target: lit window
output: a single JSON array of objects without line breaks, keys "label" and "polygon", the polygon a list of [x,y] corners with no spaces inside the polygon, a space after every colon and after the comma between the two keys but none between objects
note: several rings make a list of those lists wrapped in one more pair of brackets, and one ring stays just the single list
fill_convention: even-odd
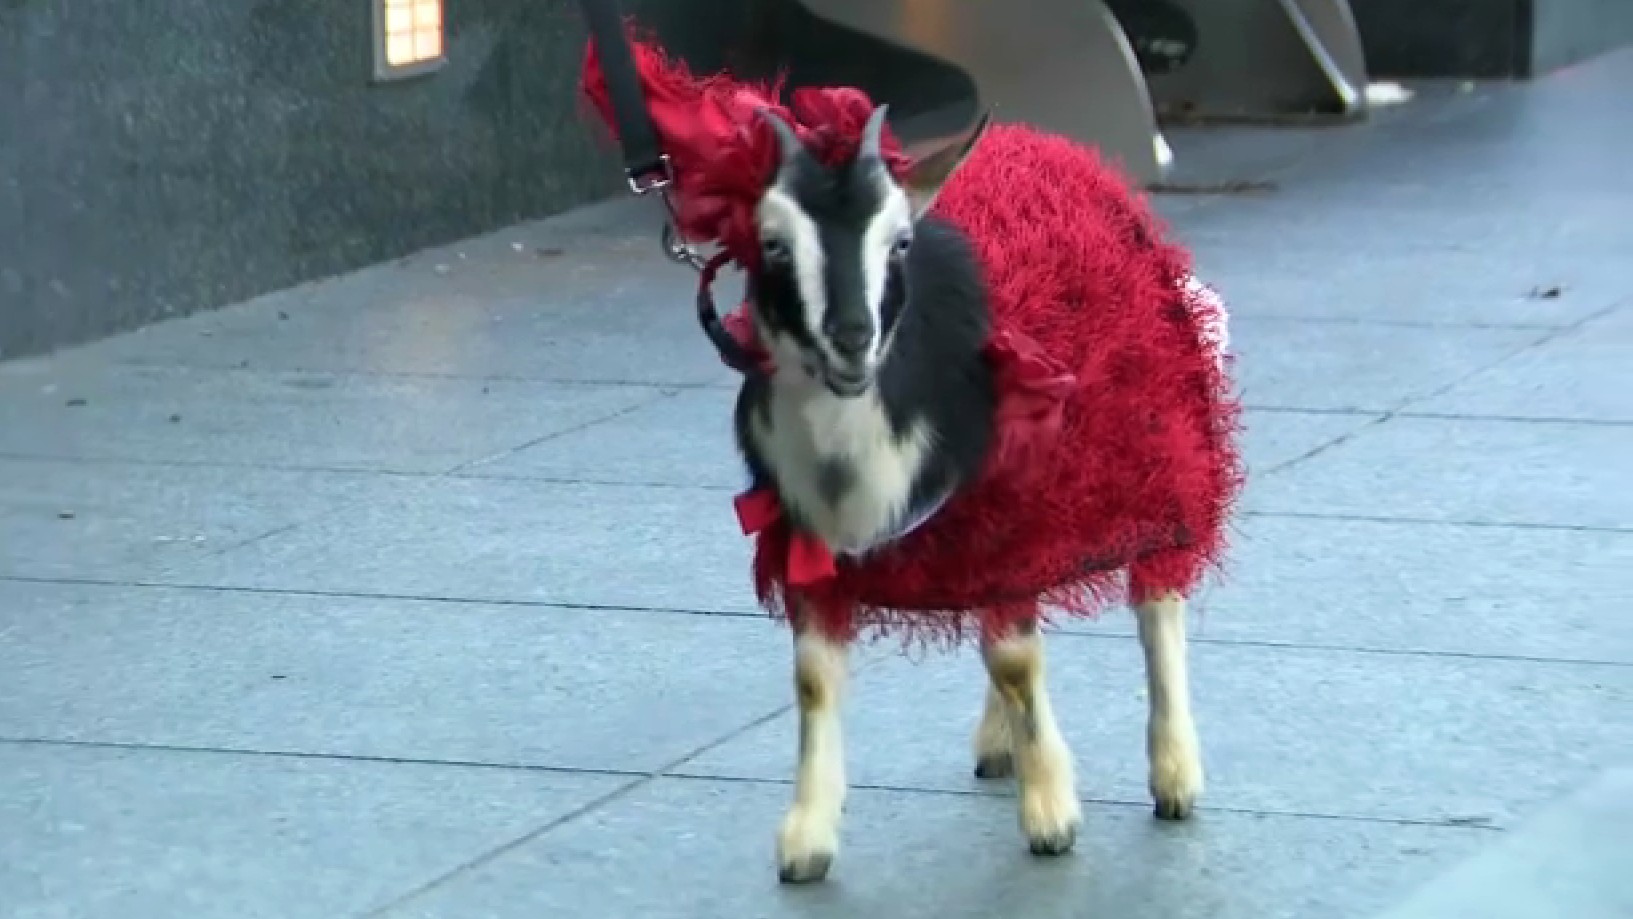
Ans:
[{"label": "lit window", "polygon": [[437,68],[445,61],[443,0],[370,0],[373,5],[375,45],[375,77],[381,81],[423,74]]}]

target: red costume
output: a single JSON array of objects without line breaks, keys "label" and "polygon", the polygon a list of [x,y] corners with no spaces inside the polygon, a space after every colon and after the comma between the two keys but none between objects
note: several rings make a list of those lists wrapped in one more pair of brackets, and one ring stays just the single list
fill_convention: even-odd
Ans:
[{"label": "red costume", "polygon": [[[940,193],[932,211],[969,236],[986,276],[993,327],[985,356],[993,363],[1000,393],[995,441],[984,471],[917,529],[860,558],[834,557],[810,536],[790,532],[771,494],[751,492],[736,502],[746,530],[757,534],[754,580],[761,603],[780,615],[796,597],[837,638],[895,628],[959,639],[974,625],[990,630],[1052,610],[1091,616],[1110,601],[1168,590],[1188,592],[1222,559],[1228,515],[1244,480],[1235,444],[1239,413],[1225,369],[1223,305],[1191,276],[1188,254],[1163,239],[1160,225],[1122,178],[1081,145],[1022,126],[994,125]],[[688,239],[713,241],[750,272],[759,254],[752,214],[778,163],[776,140],[755,110],[769,105],[784,117],[817,155],[832,163],[853,155],[872,104],[858,89],[801,89],[787,108],[777,103],[781,87],[694,76],[647,43],[635,42],[635,58],[657,133],[674,166],[679,229]],[[610,124],[606,92],[593,46],[585,62],[585,92]],[[887,130],[883,145],[892,171],[901,176],[908,162]],[[733,331],[751,336],[749,323],[738,321]]]}]

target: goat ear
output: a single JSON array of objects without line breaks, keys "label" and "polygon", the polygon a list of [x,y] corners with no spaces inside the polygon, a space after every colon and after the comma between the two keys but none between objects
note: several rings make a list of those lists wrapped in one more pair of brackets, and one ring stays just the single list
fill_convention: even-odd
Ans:
[{"label": "goat ear", "polygon": [[970,130],[963,136],[915,159],[903,181],[903,188],[911,203],[914,220],[918,219],[930,208],[942,188],[966,159],[984,134],[990,123],[990,113],[983,113]]}]

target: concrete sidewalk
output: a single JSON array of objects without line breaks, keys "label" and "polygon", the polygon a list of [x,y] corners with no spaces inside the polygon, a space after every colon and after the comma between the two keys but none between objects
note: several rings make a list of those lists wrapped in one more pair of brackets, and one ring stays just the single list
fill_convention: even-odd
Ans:
[{"label": "concrete sidewalk", "polygon": [[831,884],[779,888],[771,856],[794,751],[787,634],[755,614],[729,499],[740,478],[728,437],[729,378],[693,325],[690,277],[658,256],[648,202],[617,202],[41,359],[0,365],[0,915],[9,919],[487,919],[751,919],[755,917],[1106,917],[1110,919],[1343,919],[1373,915],[1612,767],[1633,762],[1633,298],[1633,173],[1621,160],[1633,137],[1633,54],[1619,53],[1527,87],[1441,88],[1370,126],[1176,137],[1202,172],[1275,178],[1267,194],[1159,201],[1232,305],[1252,475],[1230,579],[1200,598],[1193,678],[1210,782],[1201,814],[1183,826],[1152,821],[1144,786],[1142,677],[1126,614],[1054,638],[1051,676],[1088,805],[1079,851],[1064,860],[1033,861],[1018,835],[1010,789],[976,784],[967,750],[983,680],[970,655],[913,662],[879,649],[864,657],[848,709],[851,806]]}]

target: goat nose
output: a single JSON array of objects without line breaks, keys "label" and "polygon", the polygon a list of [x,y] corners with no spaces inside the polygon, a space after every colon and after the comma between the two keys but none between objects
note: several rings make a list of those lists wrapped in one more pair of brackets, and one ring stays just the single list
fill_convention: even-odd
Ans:
[{"label": "goat nose", "polygon": [[860,357],[867,351],[872,339],[872,329],[867,323],[847,323],[836,325],[830,333],[831,340],[836,351],[846,358]]}]

